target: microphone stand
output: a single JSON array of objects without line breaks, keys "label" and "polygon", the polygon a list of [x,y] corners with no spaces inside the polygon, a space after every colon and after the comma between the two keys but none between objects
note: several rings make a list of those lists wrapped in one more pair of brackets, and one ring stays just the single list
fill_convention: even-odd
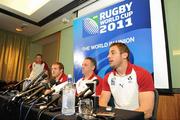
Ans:
[{"label": "microphone stand", "polygon": [[35,83],[28,88],[30,89],[40,84],[42,80],[43,80],[47,78],[47,75],[45,73],[42,77],[35,82],[33,82]]},{"label": "microphone stand", "polygon": [[23,92],[29,89],[31,85],[33,85],[45,72],[45,70],[44,70],[33,80],[32,80],[30,84],[23,90],[21,91]]},{"label": "microphone stand", "polygon": [[12,101],[16,100],[15,99],[23,96],[34,90],[38,89],[43,86],[38,86],[36,87],[24,92],[22,92],[16,95],[12,98]]},{"label": "microphone stand", "polygon": [[38,93],[45,89],[47,87],[43,86],[41,87],[36,91],[29,96],[26,97],[27,101],[28,100]]},{"label": "microphone stand", "polygon": [[46,104],[48,105],[40,106],[41,111],[43,109],[45,109],[49,107],[49,106],[58,100],[61,96],[60,94],[59,96],[58,96],[54,99],[48,103]]},{"label": "microphone stand", "polygon": [[2,93],[4,95],[11,90],[15,89],[17,87],[27,79],[23,79],[25,80],[22,80],[16,84],[11,87],[10,87],[5,91]]}]

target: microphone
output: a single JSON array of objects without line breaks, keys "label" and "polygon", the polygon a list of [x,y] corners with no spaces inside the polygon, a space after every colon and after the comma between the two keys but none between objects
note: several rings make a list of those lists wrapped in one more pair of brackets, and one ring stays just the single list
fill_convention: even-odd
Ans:
[{"label": "microphone", "polygon": [[45,89],[48,89],[52,87],[52,84],[50,83],[44,83],[46,84],[42,84],[42,86],[37,90],[29,96],[26,97],[27,100],[31,98],[37,94],[38,93]]},{"label": "microphone", "polygon": [[97,79],[93,80],[94,85],[94,89],[93,92],[96,93],[96,87],[99,83],[99,81],[100,80]]},{"label": "microphone", "polygon": [[[51,93],[44,94],[37,98],[36,101],[38,101],[42,98],[46,98],[45,97],[50,95],[55,92],[53,91],[49,92]],[[56,80],[52,79],[54,80],[50,80],[50,86],[54,86],[52,85],[56,84]],[[30,99],[32,97],[30,96],[29,96],[25,99]],[[41,90],[40,88],[39,93]],[[46,82],[46,84],[47,84],[47,83]],[[43,83],[43,85],[44,85],[44,84]],[[41,86],[42,88],[42,85]],[[46,85],[46,87],[47,87],[47,86]],[[49,86],[49,88],[50,88],[50,87]],[[34,95],[34,94],[33,93],[33,95]]]},{"label": "microphone", "polygon": [[36,95],[36,94],[40,92],[46,88],[47,87],[43,86],[41,87],[29,96],[26,97],[27,100],[31,98]]},{"label": "microphone", "polygon": [[88,87],[86,89],[80,92],[77,96],[79,98],[83,97],[85,93],[89,90],[91,89]]},{"label": "microphone", "polygon": [[15,88],[25,81],[27,79],[23,79],[25,80],[22,80],[13,86],[12,88]]},{"label": "microphone", "polygon": [[2,93],[4,95],[5,94],[11,90],[15,89],[17,87],[27,79],[23,79],[25,80],[22,80],[16,84],[11,87],[10,87],[5,91]]},{"label": "microphone", "polygon": [[57,82],[54,80],[52,80],[48,83],[42,83],[42,85],[40,85],[26,91],[20,93],[13,97],[12,100],[13,101],[18,97],[19,97],[23,96],[34,90],[39,89],[32,94],[25,99],[29,99],[35,95],[39,92],[46,88],[50,88]]},{"label": "microphone", "polygon": [[[40,88],[32,94],[25,99],[27,100],[33,97],[32,97],[44,89],[46,88],[51,88],[51,92],[46,94],[46,95],[42,95],[36,99],[36,101],[39,101],[42,98],[46,97],[46,96],[53,94],[55,92],[55,93],[59,93],[60,91],[62,91],[65,86],[66,85],[68,84],[68,81],[64,82],[56,86],[53,86],[54,84],[56,84],[56,80],[50,80],[50,85],[48,84],[48,86],[42,87]],[[51,86],[53,86],[52,89]]]},{"label": "microphone", "polygon": [[99,80],[97,79],[95,79],[91,82],[85,84],[90,88],[91,91],[87,91],[84,95],[84,98],[92,96],[95,92],[96,94],[96,87],[99,83]]},{"label": "microphone", "polygon": [[68,81],[66,81],[58,85],[51,88],[51,90],[55,92],[56,93],[60,93],[60,91],[62,91],[64,87],[68,84]]},{"label": "microphone", "polygon": [[24,92],[22,92],[16,95],[16,97],[20,97],[25,95],[26,94],[27,94],[32,91],[38,89],[42,87],[42,85],[40,86],[38,86],[28,90]]},{"label": "microphone", "polygon": [[38,86],[24,92],[19,93],[12,98],[12,101],[16,100],[15,99],[23,96],[34,90],[38,89],[43,86],[41,85],[42,86]]},{"label": "microphone", "polygon": [[35,85],[30,86],[29,89],[30,89],[38,85],[38,83],[39,85],[41,81],[48,77],[48,75],[46,74],[42,75],[34,84]]},{"label": "microphone", "polygon": [[58,94],[57,96],[54,96],[53,100],[48,103],[46,104],[48,105],[40,106],[40,108],[41,110],[47,108],[52,104],[58,100],[58,99],[62,96]]},{"label": "microphone", "polygon": [[[87,86],[87,87],[77,95],[77,97],[83,99],[91,96],[95,93],[94,92],[93,93],[90,86],[88,86],[89,84]],[[91,84],[93,84],[92,82]]]},{"label": "microphone", "polygon": [[95,93],[93,92],[89,89],[83,96],[83,98],[86,98],[90,97]]},{"label": "microphone", "polygon": [[23,90],[21,91],[23,92],[29,89],[31,85],[33,85],[39,78],[45,74],[45,70],[44,70],[38,75],[37,76],[34,80],[33,79],[29,85],[27,85],[27,87]]},{"label": "microphone", "polygon": [[[55,92],[51,90],[52,91],[46,94],[40,95],[42,96],[35,98],[37,99],[32,100],[38,102],[39,100],[46,97],[47,96],[53,95],[51,94]],[[55,84],[56,84],[56,80],[50,80],[51,87],[52,86]],[[31,103],[33,101],[28,102]]]},{"label": "microphone", "polygon": [[50,80],[50,84],[53,85],[57,84],[56,83],[56,81],[57,80],[54,79]]},{"label": "microphone", "polygon": [[99,80],[98,79],[94,79],[93,82],[96,86],[99,84]]}]

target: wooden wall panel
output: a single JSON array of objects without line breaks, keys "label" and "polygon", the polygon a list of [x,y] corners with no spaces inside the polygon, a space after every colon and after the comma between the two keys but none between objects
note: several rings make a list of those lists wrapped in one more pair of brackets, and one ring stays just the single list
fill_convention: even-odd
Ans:
[{"label": "wooden wall panel", "polygon": [[177,111],[178,119],[179,120],[180,120],[180,94],[176,94],[175,97],[175,98],[177,105],[176,104],[177,109],[178,113]]},{"label": "wooden wall panel", "polygon": [[172,95],[160,95],[159,98],[159,103],[157,116],[157,120],[180,120],[180,94],[176,94]]}]

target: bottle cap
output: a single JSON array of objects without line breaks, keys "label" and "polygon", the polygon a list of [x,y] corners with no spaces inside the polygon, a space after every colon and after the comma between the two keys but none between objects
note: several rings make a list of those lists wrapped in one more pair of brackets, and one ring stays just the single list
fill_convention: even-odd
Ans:
[{"label": "bottle cap", "polygon": [[72,78],[72,75],[70,74],[68,74],[68,78]]}]

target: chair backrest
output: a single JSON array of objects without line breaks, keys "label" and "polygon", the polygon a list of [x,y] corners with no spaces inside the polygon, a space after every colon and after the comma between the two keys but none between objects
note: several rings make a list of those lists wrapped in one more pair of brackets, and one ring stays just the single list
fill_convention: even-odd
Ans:
[{"label": "chair backrest", "polygon": [[111,95],[110,99],[108,103],[108,106],[110,106],[114,108],[115,108],[114,99],[112,95]]},{"label": "chair backrest", "polygon": [[154,92],[155,98],[154,103],[154,107],[153,111],[152,116],[150,119],[151,120],[156,120],[157,118],[158,105],[159,99],[159,95],[157,90],[155,88]]}]

